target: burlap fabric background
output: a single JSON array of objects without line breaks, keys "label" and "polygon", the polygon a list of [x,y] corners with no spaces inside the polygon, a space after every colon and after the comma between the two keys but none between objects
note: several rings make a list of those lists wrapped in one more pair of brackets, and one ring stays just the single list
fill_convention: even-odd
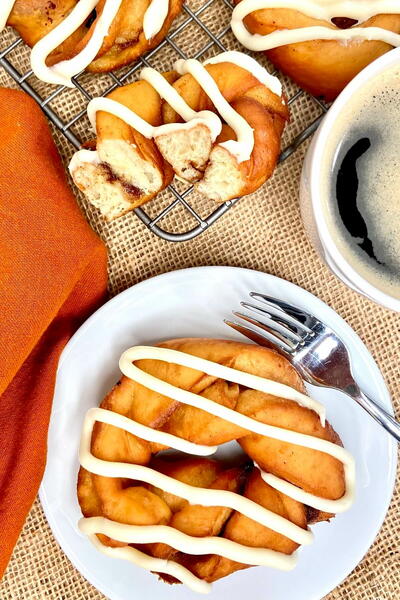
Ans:
[{"label": "burlap fabric background", "polygon": [[[300,217],[298,201],[298,186],[302,162],[308,141],[289,159],[279,166],[273,178],[257,193],[242,200],[206,232],[192,241],[176,244],[161,240],[147,230],[135,215],[128,215],[111,224],[105,224],[80,196],[78,200],[91,225],[103,238],[109,249],[109,286],[111,294],[116,294],[137,282],[167,271],[198,265],[231,265],[251,268],[274,274],[298,284],[316,295],[336,310],[355,329],[377,360],[390,389],[400,418],[399,374],[400,317],[377,306],[348,289],[334,277],[318,258],[306,237]],[[65,556],[53,537],[38,500],[28,518],[7,571],[0,585],[0,600],[100,600],[104,597],[82,578]],[[395,600],[400,598],[400,486],[397,480],[396,492],[384,525],[374,544],[362,562],[342,585],[326,597],[330,600]],[[320,114],[320,108],[315,101],[304,95],[292,103],[292,121],[285,135],[285,146]],[[174,42],[191,57],[211,40],[198,25],[193,22],[174,38]],[[49,103],[67,122],[84,107],[84,97],[74,90],[64,92]],[[199,16],[217,36],[228,25],[229,9],[219,0],[215,0]],[[192,226],[184,212],[179,210],[160,224],[171,231],[183,231]],[[152,66],[170,68],[178,53],[168,44],[150,60]],[[108,75],[94,77],[85,75],[80,80],[92,94],[97,95],[111,83]],[[28,70],[28,51],[20,45],[8,58],[22,72]],[[74,149],[57,130],[53,129],[58,146],[66,163]],[[86,116],[76,122],[73,130],[82,139],[89,139],[90,133]],[[165,195],[147,207],[153,216],[172,199]],[[29,81],[43,98],[54,89],[29,77]],[[211,204],[194,197],[194,206],[204,216],[212,210]],[[0,53],[15,36],[8,30],[0,38]],[[15,87],[16,83],[0,69],[0,84]],[[219,37],[230,48],[237,47],[231,33]],[[297,92],[290,82],[285,81],[288,96]],[[188,4],[194,11],[200,4],[192,1]],[[214,44],[208,51],[214,54],[218,49]],[[177,24],[186,19],[184,14]]]}]

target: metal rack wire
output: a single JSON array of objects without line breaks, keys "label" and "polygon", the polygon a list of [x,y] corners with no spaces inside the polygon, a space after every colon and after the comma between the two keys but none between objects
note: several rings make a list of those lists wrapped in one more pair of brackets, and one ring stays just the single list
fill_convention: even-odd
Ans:
[{"label": "metal rack wire", "polygon": [[[240,198],[223,203],[209,213],[206,217],[202,217],[190,201],[190,197],[193,193],[193,185],[178,191],[177,186],[169,185],[168,190],[172,201],[154,216],[150,216],[149,211],[140,207],[135,209],[136,216],[156,235],[168,241],[187,241],[197,236],[207,229],[231,208]],[[187,3],[183,7],[185,15],[181,22],[157,47],[141,58],[123,74],[109,73],[112,82],[101,94],[106,95],[119,86],[125,85],[138,70],[145,66],[150,66],[150,61],[160,55],[169,46],[176,54],[185,59],[188,57],[178,41],[179,36],[192,24],[196,25],[206,36],[207,40],[190,58],[202,59],[214,46],[221,52],[230,49],[222,39],[230,32],[229,23],[225,23],[222,29],[215,33],[204,23],[203,16],[214,2],[221,2],[231,10],[232,6],[229,0],[208,0],[198,8],[192,9]],[[11,60],[12,54],[23,41],[19,38],[0,51],[0,65],[18,84],[26,92],[38,103],[49,119],[74,148],[78,149],[83,141],[74,133],[73,128],[86,114],[86,108],[80,110],[66,122],[51,105],[58,98],[69,89],[62,86],[56,88],[47,95],[42,95],[28,80],[34,78],[31,70],[21,73]],[[307,95],[318,106],[319,114],[305,129],[294,136],[280,154],[280,162],[286,160],[316,129],[328,107],[318,99]],[[183,231],[168,231],[159,225],[160,221],[178,208],[183,208],[188,215],[188,227]],[[82,80],[82,73],[73,79],[76,90],[83,95],[86,105],[92,97]],[[303,90],[298,90],[289,97],[289,104],[293,105],[306,95]],[[194,219],[196,223],[194,227],[189,224]]]}]

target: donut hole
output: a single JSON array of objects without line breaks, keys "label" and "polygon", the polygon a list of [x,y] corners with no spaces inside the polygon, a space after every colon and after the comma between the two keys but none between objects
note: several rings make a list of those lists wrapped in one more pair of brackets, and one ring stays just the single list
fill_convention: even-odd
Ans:
[{"label": "donut hole", "polygon": [[349,29],[354,26],[358,24],[358,20],[349,18],[347,17],[335,17],[331,19],[332,24],[334,24],[337,28],[342,29]]},{"label": "donut hole", "polygon": [[[253,464],[253,462],[243,450],[239,443],[235,440],[233,440],[219,445],[215,453],[209,456],[212,460],[216,460],[226,468],[242,466],[248,463]],[[187,454],[173,448],[169,448],[160,451],[154,454],[149,464],[153,468],[163,471],[158,467],[166,463],[171,463],[180,461],[193,459],[193,455]]]}]

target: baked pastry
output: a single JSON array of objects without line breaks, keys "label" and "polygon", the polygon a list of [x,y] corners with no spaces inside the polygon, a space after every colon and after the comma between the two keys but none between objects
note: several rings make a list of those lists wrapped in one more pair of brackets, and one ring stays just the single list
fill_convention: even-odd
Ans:
[{"label": "baked pastry", "polygon": [[288,109],[279,80],[271,75],[252,58],[239,52],[225,52],[207,61],[203,65],[197,60],[181,60],[175,63],[175,71],[162,75],[152,68],[142,69],[141,80],[115,90],[106,98],[96,98],[89,103],[88,115],[97,133],[96,152],[84,149],[75,154],[70,165],[70,171],[75,183],[108,220],[113,219],[148,201],[169,184],[174,174],[191,183],[198,181],[197,188],[200,193],[213,200],[221,202],[254,192],[273,174],[279,156],[281,135],[288,116]]},{"label": "baked pastry", "polygon": [[[77,493],[83,516],[78,526],[103,553],[135,563],[157,573],[168,583],[183,582],[196,591],[206,592],[211,582],[252,565],[264,565],[285,570],[293,569],[298,558],[293,554],[299,545],[313,542],[308,524],[326,520],[349,508],[353,500],[355,476],[354,460],[342,446],[339,437],[325,419],[323,406],[305,395],[302,380],[285,358],[270,349],[228,341],[192,338],[171,340],[156,347],[138,346],[125,351],[119,362],[123,377],[97,408],[88,410],[83,427]],[[229,464],[207,458],[218,445],[237,439],[245,454]],[[163,452],[169,447],[186,453],[184,457]]]},{"label": "baked pastry", "polygon": [[119,68],[130,63],[162,41],[182,7],[183,0],[51,0],[2,0],[0,11],[0,32],[6,24],[12,26],[29,46],[33,47],[31,58],[32,68],[37,77],[47,82],[71,86],[71,77],[86,69],[93,72],[104,72]]},{"label": "baked pastry", "polygon": [[340,93],[350,80],[371,62],[395,46],[400,46],[400,3],[395,0],[280,0],[240,0],[234,10],[231,23],[232,31],[241,44],[252,51],[264,51],[273,64],[307,91],[328,101],[332,100]]}]

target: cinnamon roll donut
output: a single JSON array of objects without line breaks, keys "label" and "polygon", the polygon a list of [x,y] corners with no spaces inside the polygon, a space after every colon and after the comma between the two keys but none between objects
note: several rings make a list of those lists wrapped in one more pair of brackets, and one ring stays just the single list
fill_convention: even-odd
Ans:
[{"label": "cinnamon roll donut", "polygon": [[86,69],[92,72],[104,72],[119,68],[130,63],[162,41],[176,16],[181,12],[183,0],[51,0],[2,0],[3,4],[0,8],[0,31],[6,24],[12,26],[29,46],[33,47],[31,58],[32,68],[35,74],[46,82],[71,86],[71,77]]},{"label": "cinnamon roll donut", "polygon": [[371,62],[394,47],[400,46],[400,3],[396,0],[238,0],[233,13],[231,23],[232,30],[239,42],[247,48],[254,51],[264,51],[273,64],[284,73],[290,76],[298,85],[314,95],[329,101],[334,99],[343,89],[352,78]]},{"label": "cinnamon roll donut", "polygon": [[[342,447],[339,437],[326,420],[323,406],[305,395],[302,380],[287,360],[272,350],[253,345],[211,339],[175,339],[153,347],[140,346],[127,350],[119,360],[123,377],[97,408],[90,409],[85,418],[80,449],[80,470],[78,480],[78,498],[84,516],[78,526],[101,552],[133,563],[158,574],[169,583],[183,582],[195,591],[208,592],[210,583],[252,565],[262,565],[284,570],[293,569],[298,559],[294,552],[300,545],[313,543],[309,524],[328,519],[350,507],[354,496],[355,470],[353,457]],[[234,440],[240,444],[244,454],[229,463],[210,457],[219,445]],[[164,453],[170,447],[184,455]]]},{"label": "cinnamon roll donut", "polygon": [[174,174],[191,183],[196,183],[198,191],[208,198],[221,202],[256,191],[271,175],[279,157],[281,135],[288,116],[288,109],[279,80],[271,75],[253,59],[239,52],[225,52],[207,61],[202,65],[198,60],[177,61],[175,71],[162,75],[152,68],[144,68],[141,73],[141,80],[114,91],[106,98],[96,98],[89,103],[88,115],[97,133],[96,152],[81,150],[72,158],[70,172],[76,184],[108,219],[113,219],[151,199],[170,182]]}]

